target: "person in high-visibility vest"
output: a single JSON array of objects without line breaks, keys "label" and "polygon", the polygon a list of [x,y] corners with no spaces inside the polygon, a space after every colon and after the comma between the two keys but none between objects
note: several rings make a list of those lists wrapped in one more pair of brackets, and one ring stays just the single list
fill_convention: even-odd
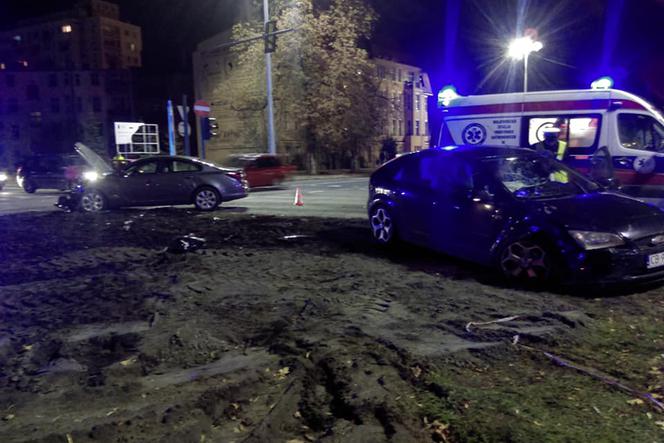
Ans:
[{"label": "person in high-visibility vest", "polygon": [[549,157],[555,158],[560,161],[564,160],[567,153],[567,142],[558,139],[558,137],[561,131],[558,127],[551,127],[543,129],[544,140],[531,146],[533,149],[540,154]]},{"label": "person in high-visibility vest", "polygon": [[[535,151],[541,155],[548,157],[555,158],[559,161],[564,161],[567,154],[567,142],[558,139],[561,132],[560,128],[554,127],[549,127],[544,129],[543,130],[544,140],[532,146]],[[552,174],[552,180],[562,183],[567,183],[569,180],[568,174],[562,171]]]},{"label": "person in high-visibility vest", "polygon": [[126,159],[123,155],[118,153],[112,160],[113,167],[117,170],[121,170],[128,163]]}]

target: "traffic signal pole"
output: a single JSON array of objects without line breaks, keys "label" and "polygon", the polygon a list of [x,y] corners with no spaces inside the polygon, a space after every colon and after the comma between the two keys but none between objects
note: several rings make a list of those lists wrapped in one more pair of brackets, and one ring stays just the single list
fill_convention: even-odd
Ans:
[{"label": "traffic signal pole", "polygon": [[276,30],[276,23],[270,19],[268,0],[263,0],[264,24],[264,29],[263,34],[220,44],[206,51],[212,53],[239,45],[251,43],[261,40],[265,42],[266,47],[265,54],[266,65],[267,105],[267,112],[268,152],[276,155],[276,133],[274,123],[274,106],[273,93],[272,70],[272,61],[271,52],[273,52],[276,45],[276,37],[280,35],[296,31],[300,28],[298,27],[282,30]]},{"label": "traffic signal pole", "polygon": [[[271,52],[266,51],[265,55],[266,67],[267,102],[267,112],[268,148],[268,152],[271,154],[276,154],[276,133],[274,125],[274,108],[273,95],[272,72],[272,56]],[[268,24],[270,21],[268,0],[263,0],[264,23],[265,31],[267,33]]]}]

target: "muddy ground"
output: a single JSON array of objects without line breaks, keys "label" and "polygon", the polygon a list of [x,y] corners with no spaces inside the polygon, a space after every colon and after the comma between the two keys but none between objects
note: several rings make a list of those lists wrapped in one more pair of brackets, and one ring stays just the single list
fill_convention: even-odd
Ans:
[{"label": "muddy ground", "polygon": [[[219,211],[210,215],[175,209],[123,211],[96,215],[58,213],[0,216],[0,442],[403,442],[664,441],[664,413],[656,404],[664,392],[664,290],[656,287],[625,294],[597,288],[581,293],[532,292],[504,287],[489,271],[415,248],[387,251],[373,246],[363,221],[248,216]],[[175,237],[191,233],[206,239],[205,248],[181,253],[166,250]],[[511,316],[518,317],[497,323],[480,324]]]}]

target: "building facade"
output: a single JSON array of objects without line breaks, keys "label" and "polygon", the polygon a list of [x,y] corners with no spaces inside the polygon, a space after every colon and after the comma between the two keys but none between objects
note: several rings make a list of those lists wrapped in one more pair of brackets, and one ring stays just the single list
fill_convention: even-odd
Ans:
[{"label": "building facade", "polygon": [[113,121],[131,119],[133,115],[133,69],[141,66],[142,39],[140,27],[120,21],[118,5],[100,0],[87,0],[80,2],[71,10],[18,23],[16,27],[0,32],[0,162],[6,167],[33,153],[64,152],[71,150],[75,141],[87,141],[100,150],[107,150],[112,145]]},{"label": "building facade", "polygon": [[[257,72],[255,67],[242,65],[233,52],[218,46],[232,39],[230,33],[224,33],[199,44],[193,59],[194,67],[194,82],[196,97],[208,101],[211,105],[211,117],[216,118],[219,128],[218,135],[207,142],[206,153],[209,160],[221,162],[234,153],[265,152],[267,148],[266,135],[265,80],[262,73]],[[374,166],[379,158],[384,139],[391,138],[396,142],[398,152],[408,152],[429,147],[428,99],[432,94],[428,76],[421,68],[383,59],[373,59],[376,79],[387,107],[386,118],[381,124],[380,135],[363,155],[361,166]],[[298,121],[298,116],[288,111],[289,106],[276,90],[275,95],[275,126],[277,134],[277,149],[279,153],[287,155],[296,163],[303,165],[302,159],[306,144],[304,131]],[[242,96],[237,95],[242,90]]]},{"label": "building facade", "polygon": [[383,134],[385,138],[391,138],[396,141],[397,153],[417,151],[429,147],[430,143],[430,135],[428,111],[429,107],[429,99],[433,94],[428,74],[418,67],[389,60],[377,58],[373,60],[376,66],[376,74],[380,81],[380,89],[390,104],[385,122],[383,126]]}]

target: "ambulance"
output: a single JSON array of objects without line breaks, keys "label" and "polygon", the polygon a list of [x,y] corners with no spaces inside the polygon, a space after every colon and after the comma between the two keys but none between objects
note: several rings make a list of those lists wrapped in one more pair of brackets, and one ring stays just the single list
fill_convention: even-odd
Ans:
[{"label": "ambulance", "polygon": [[499,145],[528,147],[542,141],[545,129],[551,127],[560,128],[559,139],[567,142],[567,153],[565,161],[568,165],[598,181],[617,182],[626,193],[643,196],[664,196],[664,118],[656,108],[644,100],[630,93],[614,89],[591,89],[585,90],[551,91],[471,96],[447,96],[441,105],[444,123],[441,128],[440,145]]}]

